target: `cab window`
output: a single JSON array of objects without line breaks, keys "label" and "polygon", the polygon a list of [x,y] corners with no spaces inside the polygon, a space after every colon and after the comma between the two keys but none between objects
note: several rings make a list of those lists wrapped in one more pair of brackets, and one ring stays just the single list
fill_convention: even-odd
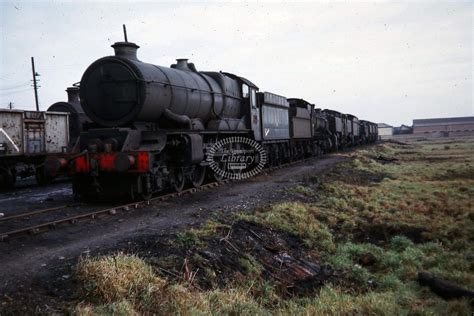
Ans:
[{"label": "cab window", "polygon": [[243,98],[248,98],[250,93],[250,90],[248,85],[244,84],[242,84],[242,92]]},{"label": "cab window", "polygon": [[250,89],[250,97],[251,95],[250,99],[250,103],[251,107],[256,108],[256,93],[255,89]]}]

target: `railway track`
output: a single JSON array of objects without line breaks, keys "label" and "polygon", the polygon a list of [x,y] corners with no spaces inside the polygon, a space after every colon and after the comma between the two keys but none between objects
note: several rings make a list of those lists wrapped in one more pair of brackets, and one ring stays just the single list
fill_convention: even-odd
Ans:
[{"label": "railway track", "polygon": [[[59,226],[78,223],[80,221],[88,219],[94,219],[110,215],[114,215],[118,212],[128,211],[132,209],[136,209],[140,207],[149,205],[153,202],[160,201],[164,201],[174,197],[181,196],[187,194],[193,194],[199,191],[203,191],[221,185],[217,182],[212,182],[197,188],[192,188],[181,191],[162,195],[150,199],[101,209],[83,213],[37,224],[8,231],[0,232],[0,242],[4,242],[23,235],[35,235],[46,231],[55,229]],[[83,204],[76,204],[74,205],[65,205],[44,209],[32,211],[0,218],[0,222],[5,222],[24,219],[41,214],[55,212],[74,206],[79,206]],[[229,181],[225,180],[220,183],[226,183]]]},{"label": "railway track", "polygon": [[[197,192],[207,190],[235,180],[223,180],[223,181],[207,183],[197,188],[190,188],[179,192],[175,192],[162,195],[146,200],[95,210],[40,223],[3,232],[0,232],[0,242],[5,242],[20,236],[29,235],[34,235],[58,228],[60,226],[71,225],[89,219],[96,219],[102,217],[115,215],[119,212],[124,212],[136,209],[142,206],[149,206],[152,202],[163,201],[187,194],[193,194]],[[61,211],[71,207],[85,205],[82,202],[77,204],[65,205],[31,211],[0,218],[0,223],[9,221],[25,219],[42,214]],[[267,172],[269,172],[309,160],[317,158],[318,157],[312,157],[306,159],[295,161],[280,165],[263,169]]]},{"label": "railway track", "polygon": [[71,206],[78,206],[82,204],[78,204],[76,205],[64,205],[48,208],[32,211],[22,213],[4,217],[0,218],[0,222],[12,220],[17,219],[25,218],[41,214],[46,213],[57,211]]}]

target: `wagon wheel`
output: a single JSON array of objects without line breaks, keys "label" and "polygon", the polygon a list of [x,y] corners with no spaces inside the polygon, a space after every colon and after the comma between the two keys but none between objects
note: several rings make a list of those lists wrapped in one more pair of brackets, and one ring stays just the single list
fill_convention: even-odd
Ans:
[{"label": "wagon wheel", "polygon": [[193,170],[193,171],[190,176],[190,178],[192,185],[196,188],[200,187],[204,182],[206,175],[206,168],[207,167],[203,166],[196,165]]},{"label": "wagon wheel", "polygon": [[12,189],[16,181],[16,176],[15,172],[12,172],[12,169],[8,168],[1,168],[0,171],[0,189]]},{"label": "wagon wheel", "polygon": [[35,171],[35,175],[36,181],[39,186],[42,186],[50,184],[52,182],[52,178],[47,176],[45,171],[44,167],[37,167]]},{"label": "wagon wheel", "polygon": [[174,171],[172,181],[172,188],[178,193],[182,191],[185,185],[186,179],[186,178],[182,169],[180,168],[176,168]]}]

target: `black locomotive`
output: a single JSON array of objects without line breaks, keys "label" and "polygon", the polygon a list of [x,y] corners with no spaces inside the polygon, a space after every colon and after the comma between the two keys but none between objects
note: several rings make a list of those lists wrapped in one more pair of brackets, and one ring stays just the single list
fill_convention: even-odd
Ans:
[{"label": "black locomotive", "polygon": [[73,86],[66,89],[68,98],[67,101],[60,101],[53,104],[46,110],[49,112],[64,112],[69,114],[69,140],[70,146],[74,146],[81,132],[85,130],[89,127],[93,126],[92,122],[85,114],[82,108],[79,97],[79,87]]},{"label": "black locomotive", "polygon": [[244,78],[227,72],[201,72],[185,59],[180,59],[169,68],[141,62],[137,57],[138,45],[128,42],[119,42],[112,45],[116,55],[102,58],[91,64],[85,72],[80,83],[80,100],[85,114],[101,128],[93,128],[81,133],[74,148],[75,157],[69,164],[74,193],[82,197],[100,196],[128,196],[133,199],[148,198],[154,193],[171,188],[179,192],[187,185],[200,186],[208,176],[220,177],[210,171],[206,155],[217,142],[228,137],[238,137],[255,141],[266,151],[267,165],[276,165],[289,161],[317,155],[344,147],[376,140],[375,124],[369,122],[361,123],[352,115],[345,115],[334,111],[317,109],[313,104],[298,98],[289,99],[269,92],[259,92],[258,86]]}]

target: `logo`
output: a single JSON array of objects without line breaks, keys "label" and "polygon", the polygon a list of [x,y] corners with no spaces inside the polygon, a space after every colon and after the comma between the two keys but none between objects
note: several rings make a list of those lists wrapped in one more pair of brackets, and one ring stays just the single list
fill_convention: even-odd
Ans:
[{"label": "logo", "polygon": [[206,160],[209,164],[209,166],[218,176],[229,179],[238,180],[249,178],[261,172],[267,161],[267,154],[260,144],[253,140],[245,137],[237,136],[224,138],[213,145],[206,154]]}]

